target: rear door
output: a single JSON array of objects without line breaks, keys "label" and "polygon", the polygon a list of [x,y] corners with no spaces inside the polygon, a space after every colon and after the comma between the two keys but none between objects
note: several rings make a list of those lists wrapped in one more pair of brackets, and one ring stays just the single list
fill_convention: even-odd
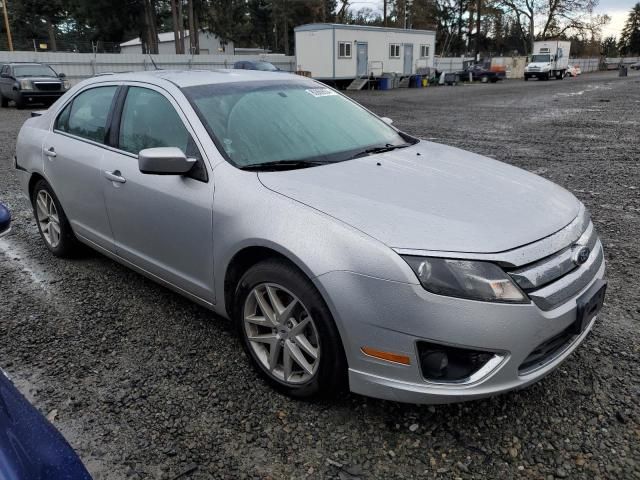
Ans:
[{"label": "rear door", "polygon": [[[129,86],[119,102],[112,138],[113,149],[105,153],[102,183],[111,225],[113,230],[117,254],[124,259],[167,282],[208,302],[213,303],[213,247],[212,228],[213,184],[206,166],[203,151],[177,102],[165,91],[155,86],[140,84]],[[198,158],[198,164],[188,175],[162,175],[144,174],[140,172],[137,159],[138,154],[142,149],[167,146],[178,147],[188,156]]]},{"label": "rear door", "polygon": [[75,233],[108,250],[113,251],[113,238],[108,220],[102,189],[101,163],[105,152],[105,142],[112,109],[118,86],[114,84],[87,88],[74,97],[57,115],[52,130],[48,133],[43,142],[44,174],[58,198]]}]

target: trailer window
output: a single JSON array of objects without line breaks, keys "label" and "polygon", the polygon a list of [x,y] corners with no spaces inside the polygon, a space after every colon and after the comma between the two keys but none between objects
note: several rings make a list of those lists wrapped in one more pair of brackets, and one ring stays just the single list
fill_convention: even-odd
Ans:
[{"label": "trailer window", "polygon": [[400,44],[390,44],[389,55],[390,58],[400,58]]},{"label": "trailer window", "polygon": [[423,58],[428,58],[429,56],[429,45],[421,45],[420,48],[420,57]]},{"label": "trailer window", "polygon": [[351,58],[351,43],[349,42],[339,42],[339,58]]}]

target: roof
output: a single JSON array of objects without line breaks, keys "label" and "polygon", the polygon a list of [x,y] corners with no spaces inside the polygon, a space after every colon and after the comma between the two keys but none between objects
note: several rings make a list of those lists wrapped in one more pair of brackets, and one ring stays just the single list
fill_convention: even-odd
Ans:
[{"label": "roof", "polygon": [[409,34],[418,34],[423,35],[427,34],[431,35],[435,35],[435,30],[427,30],[407,29],[387,27],[380,27],[364,25],[341,24],[329,23],[313,23],[298,26],[294,28],[295,32],[305,31],[332,30],[353,30],[366,31],[389,32]]},{"label": "roof", "polygon": [[[173,31],[169,32],[158,33],[158,39],[159,43],[175,42],[175,40]],[[140,36],[131,40],[121,43],[120,42],[120,47],[134,46],[141,45],[141,41]],[[189,30],[184,30],[184,38],[189,38]],[[205,33],[204,31],[200,33]]]},{"label": "roof", "polygon": [[200,85],[258,81],[278,80],[282,82],[293,81],[311,81],[310,79],[296,75],[279,72],[270,72],[253,70],[219,69],[217,70],[160,70],[106,74],[89,78],[83,82],[89,83],[111,81],[137,81],[160,85],[167,81],[181,88]]}]

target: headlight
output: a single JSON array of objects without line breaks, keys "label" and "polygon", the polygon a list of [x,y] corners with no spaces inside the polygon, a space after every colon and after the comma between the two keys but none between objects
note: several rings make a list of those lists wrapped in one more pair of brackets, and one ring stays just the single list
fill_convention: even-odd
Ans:
[{"label": "headlight", "polygon": [[33,89],[33,85],[31,81],[29,80],[20,80],[19,83],[20,89],[23,90],[31,90]]},{"label": "headlight", "polygon": [[70,84],[69,80],[63,80],[63,86],[64,90],[68,90],[70,88]]},{"label": "headlight", "polygon": [[475,300],[499,302],[528,303],[528,299],[509,276],[497,265],[487,262],[425,257],[403,256],[403,258],[410,266],[416,274],[420,282],[425,289],[433,293]]}]

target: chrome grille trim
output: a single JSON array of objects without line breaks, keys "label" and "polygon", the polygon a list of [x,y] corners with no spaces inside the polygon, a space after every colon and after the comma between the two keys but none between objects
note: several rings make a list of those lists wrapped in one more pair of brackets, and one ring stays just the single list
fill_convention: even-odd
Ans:
[{"label": "chrome grille trim", "polygon": [[604,256],[601,242],[596,238],[596,243],[588,261],[584,264],[550,284],[539,289],[528,292],[529,297],[541,310],[548,311],[564,303],[577,294],[589,284],[594,278],[600,269],[604,260]]},{"label": "chrome grille trim", "polygon": [[521,268],[508,272],[511,276],[520,287],[526,291],[541,287],[567,274],[578,267],[573,260],[573,256],[577,247],[587,246],[593,252],[598,238],[592,222],[590,222],[584,232],[576,242],[552,255]]}]

